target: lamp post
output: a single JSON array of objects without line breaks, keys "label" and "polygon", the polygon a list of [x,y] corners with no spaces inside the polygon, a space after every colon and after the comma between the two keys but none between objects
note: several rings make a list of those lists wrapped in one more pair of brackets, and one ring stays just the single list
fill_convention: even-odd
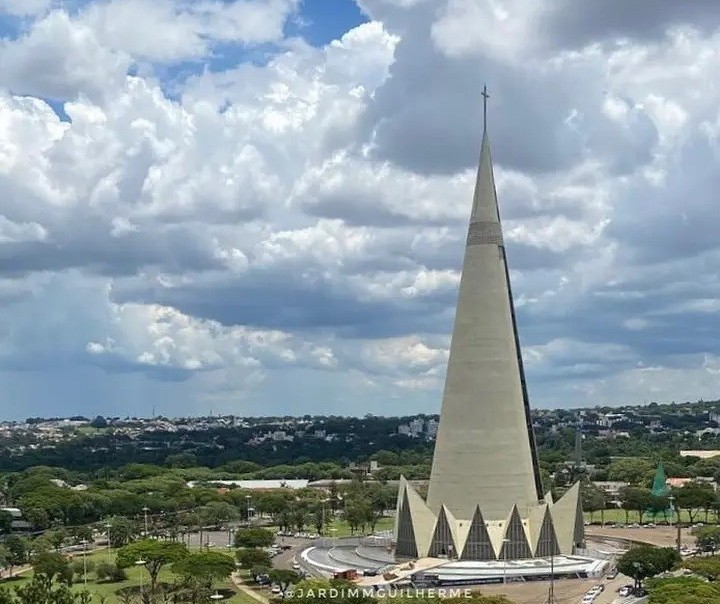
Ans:
[{"label": "lamp post", "polygon": [[211,600],[216,601],[222,600],[224,597],[223,595],[219,594],[220,593],[216,590],[215,594],[211,595],[210,598]]},{"label": "lamp post", "polygon": [[330,501],[329,500],[328,498],[324,498],[323,500],[322,498],[322,520],[321,524],[322,526],[321,531],[321,535],[325,536],[324,535],[326,532],[326,503]]},{"label": "lamp post", "polygon": [[111,549],[112,551],[111,541],[110,537],[111,537],[110,533],[112,526],[110,523],[105,524],[105,525],[108,544],[107,545],[107,553],[108,551],[107,558],[109,564],[111,561]]},{"label": "lamp post", "polygon": [[505,538],[503,540],[504,564],[503,562],[503,585],[506,585],[507,581],[506,580],[506,575],[508,555],[509,544],[511,543],[511,539]]},{"label": "lamp post", "polygon": [[551,549],[550,562],[551,567],[550,572],[550,585],[548,594],[548,598],[545,604],[557,604],[554,594],[554,548],[552,551]]},{"label": "lamp post", "polygon": [[87,589],[87,540],[82,540],[83,550],[83,580],[85,589]]},{"label": "lamp post", "polygon": [[146,506],[142,508],[142,510],[144,514],[144,523],[145,533],[144,537],[147,538],[148,536],[148,514],[149,508]]},{"label": "lamp post", "polygon": [[250,507],[251,497],[250,495],[246,495],[246,510],[247,520],[248,526],[250,523]]},{"label": "lamp post", "polygon": [[[141,568],[140,575],[140,589],[141,603],[144,599],[144,576]],[[139,567],[143,567],[146,563],[144,560],[140,559],[135,562],[135,565]]]}]

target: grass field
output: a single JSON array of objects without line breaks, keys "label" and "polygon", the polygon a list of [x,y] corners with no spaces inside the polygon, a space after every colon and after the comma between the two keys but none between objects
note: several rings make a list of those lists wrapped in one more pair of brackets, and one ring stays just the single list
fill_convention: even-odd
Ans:
[{"label": "grass field", "polygon": [[[610,509],[604,511],[604,523],[640,523],[639,514],[634,511],[629,511],[627,521],[625,511],[621,509]],[[665,519],[661,514],[653,518],[651,514],[643,514],[643,522],[648,523],[652,522],[665,524]],[[585,521],[596,523],[600,523],[602,517],[600,512],[596,512],[592,515],[588,512],[584,512]],[[692,522],[696,523],[699,522],[706,523],[705,512],[701,512],[695,515]],[[680,516],[680,523],[690,523],[690,517],[686,511],[681,511]],[[711,512],[707,518],[707,522],[712,523],[716,522],[715,514]],[[668,521],[674,523],[678,521],[677,515],[673,513],[672,518],[668,514]]]},{"label": "grass field", "polygon": [[[87,590],[94,596],[92,601],[95,603],[100,602],[100,596],[104,596],[107,604],[121,604],[115,592],[125,587],[132,586],[139,586],[142,579],[146,587],[148,583],[148,575],[145,570],[137,567],[126,569],[128,577],[125,581],[114,583],[97,583],[94,573],[88,572]],[[221,601],[231,604],[258,604],[253,598],[237,590],[228,578],[228,581],[214,585],[222,593],[233,593],[232,597]],[[109,558],[108,553],[104,551],[88,555],[88,560],[96,564],[107,561],[114,562],[115,557],[113,553]],[[0,583],[1,585],[9,587],[21,586],[32,578],[32,573],[27,573],[21,577]],[[162,569],[159,578],[159,582],[172,582],[175,577],[168,569]],[[83,578],[74,584],[74,590],[80,591],[84,589]]]},{"label": "grass field", "polygon": [[[330,522],[329,522],[326,531],[327,536],[336,537],[346,537],[352,535],[350,527],[346,521],[337,518]],[[382,517],[376,524],[374,532],[384,531],[393,528],[394,521],[394,517]],[[354,533],[355,536],[366,534],[370,534],[371,532],[368,527],[365,533],[359,532]]]}]

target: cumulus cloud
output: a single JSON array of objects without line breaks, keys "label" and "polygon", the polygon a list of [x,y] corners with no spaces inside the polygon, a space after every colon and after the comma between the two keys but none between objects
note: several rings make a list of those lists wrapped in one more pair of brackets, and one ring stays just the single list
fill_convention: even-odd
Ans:
[{"label": "cumulus cloud", "polygon": [[[282,412],[401,412],[438,410],[482,126],[479,92],[486,81],[490,88],[489,125],[507,249],[533,403],[567,405],[708,396],[717,367],[718,260],[717,164],[720,123],[717,88],[718,11],[713,3],[656,2],[641,22],[625,3],[590,1],[582,10],[573,2],[430,0],[359,0],[369,22],[332,32],[332,42],[315,46],[298,35],[286,37],[292,19],[303,19],[303,4],[293,0],[211,2],[112,0],[78,3],[5,0],[8,34],[0,43],[0,298],[3,308],[0,359],[12,389],[22,400],[45,401],[55,392],[91,413],[95,399],[135,412],[143,400],[177,401],[181,408]],[[27,380],[28,370],[43,370],[43,382]]]}]

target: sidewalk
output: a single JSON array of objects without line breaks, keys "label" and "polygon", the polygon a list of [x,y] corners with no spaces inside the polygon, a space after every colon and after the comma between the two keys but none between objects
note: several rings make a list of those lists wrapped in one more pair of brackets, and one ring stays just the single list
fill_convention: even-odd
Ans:
[{"label": "sidewalk", "polygon": [[232,573],[231,577],[233,584],[241,591],[258,602],[262,604],[269,604],[269,599],[268,599],[257,592],[248,587],[236,573]]}]

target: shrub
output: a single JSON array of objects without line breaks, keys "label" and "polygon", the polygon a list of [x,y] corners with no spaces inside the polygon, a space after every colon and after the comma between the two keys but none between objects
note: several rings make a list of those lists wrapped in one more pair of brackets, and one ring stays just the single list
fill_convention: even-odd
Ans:
[{"label": "shrub", "polygon": [[97,565],[96,574],[98,580],[112,582],[119,582],[124,581],[127,577],[125,570],[120,568],[113,564],[104,562]]}]

